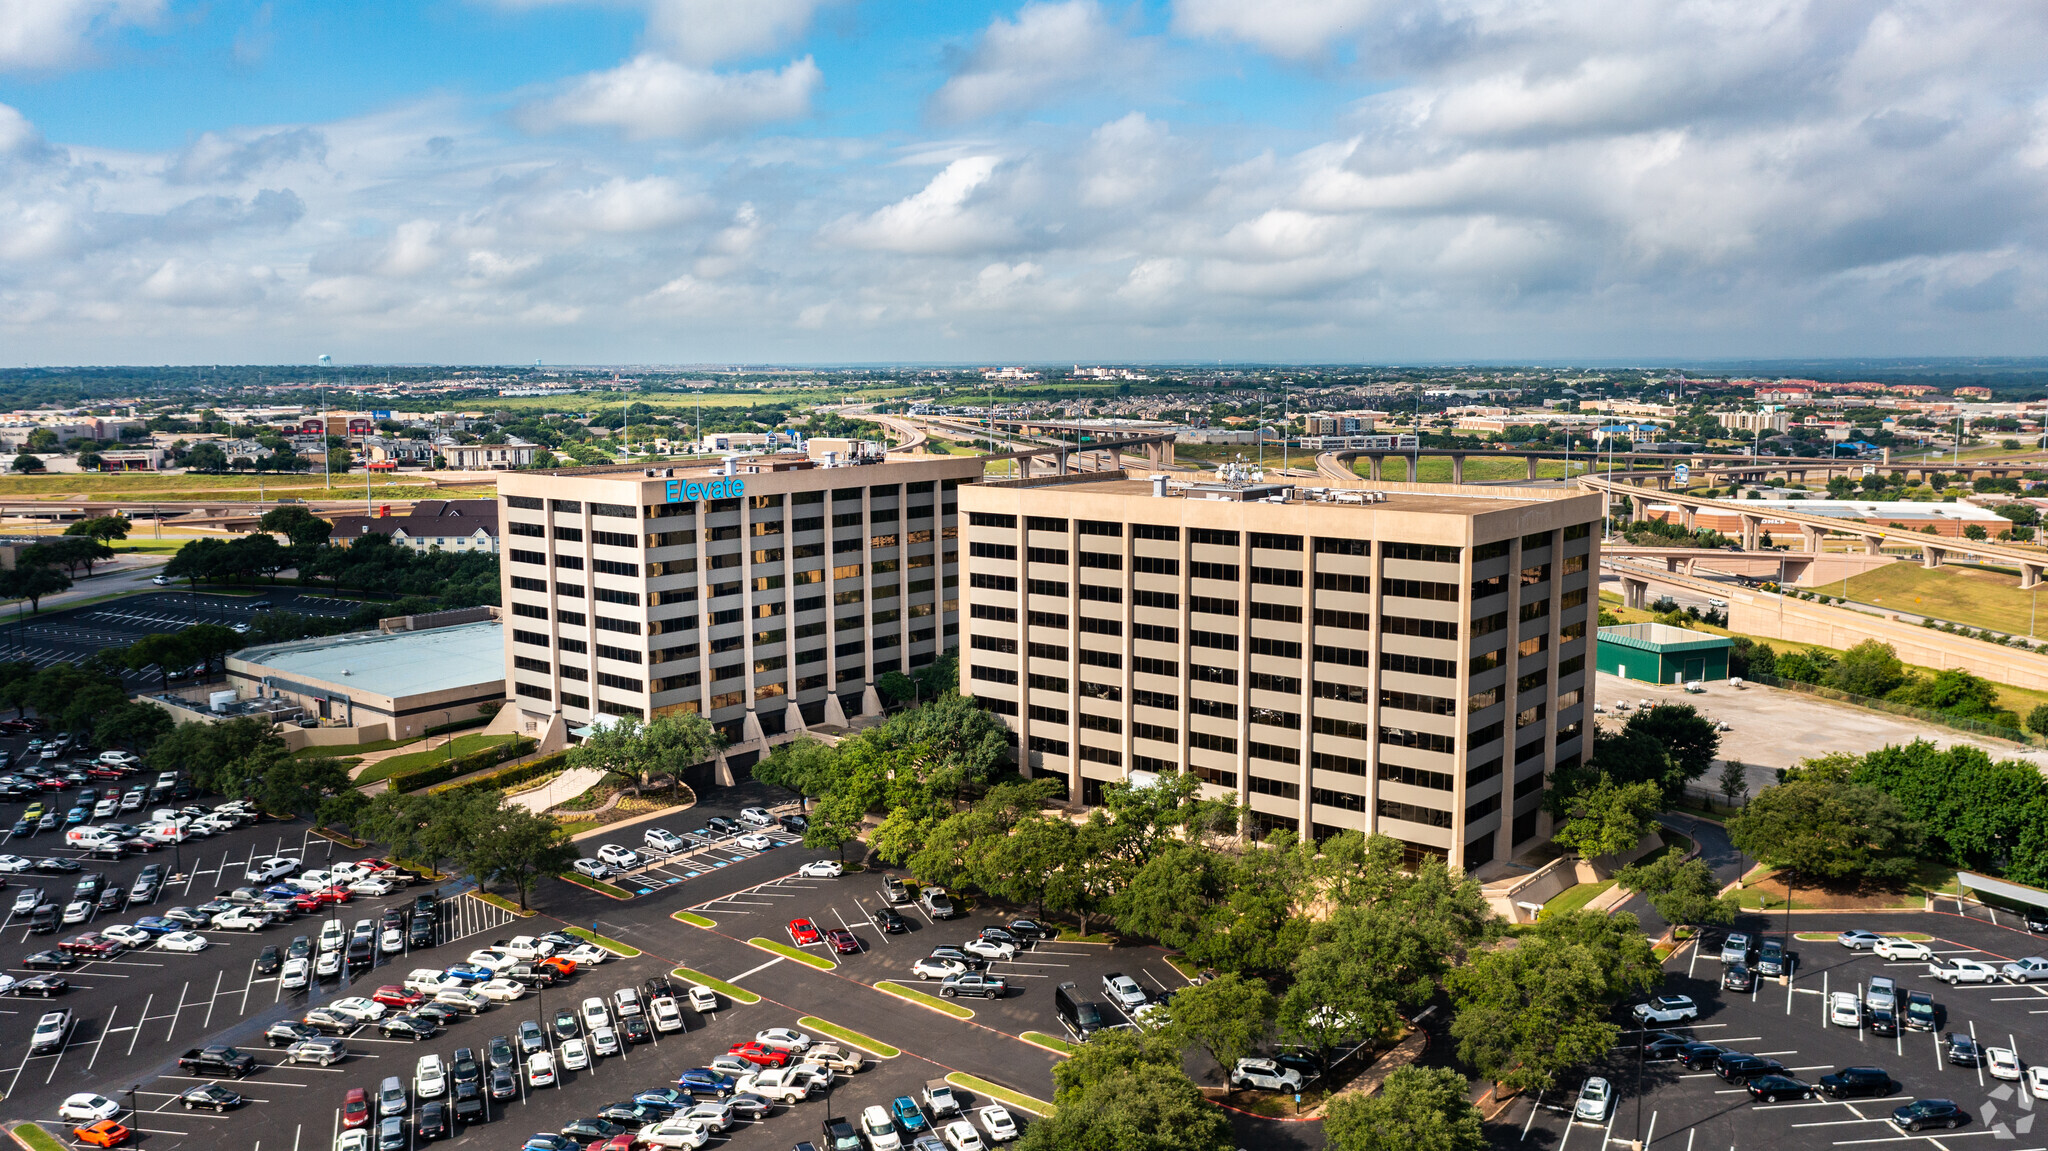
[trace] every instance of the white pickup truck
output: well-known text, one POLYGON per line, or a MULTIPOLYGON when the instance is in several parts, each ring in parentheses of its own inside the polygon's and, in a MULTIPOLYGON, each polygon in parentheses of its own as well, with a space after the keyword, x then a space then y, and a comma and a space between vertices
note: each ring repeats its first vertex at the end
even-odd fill
POLYGON ((807 1098, 815 1082, 809 1073, 793 1067, 785 1067, 760 1071, 742 1077, 738 1082, 736 1091, 754 1093, 775 1102, 792 1105, 807 1098))

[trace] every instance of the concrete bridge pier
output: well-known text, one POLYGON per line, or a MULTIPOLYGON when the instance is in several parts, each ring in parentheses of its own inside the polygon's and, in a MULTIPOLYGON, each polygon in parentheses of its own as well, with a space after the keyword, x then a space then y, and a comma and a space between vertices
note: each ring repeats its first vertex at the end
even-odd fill
POLYGON ((1452 483, 1457 484, 1464 484, 1464 465, 1466 457, 1462 454, 1453 454, 1451 458, 1452 470, 1452 483))
POLYGON ((1412 454, 1402 458, 1407 470, 1407 482, 1414 483, 1418 481, 1419 471, 1417 455, 1412 454))
POLYGON ((1826 533, 1816 528, 1801 526, 1800 531, 1803 549, 1808 552, 1819 554, 1822 550, 1823 541, 1826 533))
POLYGON ((1946 549, 1932 545, 1921 544, 1923 568, 1933 569, 1942 566, 1946 555, 1946 549))
POLYGON ((1744 514, 1741 518, 1741 546, 1746 551, 1754 551, 1759 548, 1762 523, 1762 517, 1744 514))
POLYGON ((1635 609, 1645 609, 1648 599, 1649 584, 1647 580, 1624 575, 1621 580, 1624 606, 1635 609))
POLYGON ((1369 464, 1370 481, 1377 483, 1382 481, 1383 475, 1383 456, 1375 454, 1367 457, 1369 464))
POLYGON ((1171 462, 1173 446, 1171 442, 1158 442, 1145 445, 1146 459, 1154 470, 1162 469, 1171 462))
POLYGON ((1864 535, 1862 539, 1865 555, 1876 555, 1881 554, 1881 547, 1884 537, 1876 535, 1864 535))
POLYGON ((2020 589, 2025 590, 2035 588, 2041 584, 2045 565, 2021 564, 2021 570, 2020 589))
POLYGON ((1538 477, 1537 472, 1538 460, 1536 456, 1531 455, 1525 457, 1526 467, 1526 476, 1529 481, 1535 481, 1538 477))

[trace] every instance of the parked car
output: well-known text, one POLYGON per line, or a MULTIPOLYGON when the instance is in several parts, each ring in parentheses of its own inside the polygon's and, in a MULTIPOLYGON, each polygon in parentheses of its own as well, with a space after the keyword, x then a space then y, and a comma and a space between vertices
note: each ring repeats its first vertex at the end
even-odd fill
POLYGON ((1937 956, 1929 962, 1929 976, 1942 980, 1953 986, 1962 983, 1982 983, 1991 981, 1998 976, 1998 969, 1980 961, 1946 956, 1937 956))
POLYGON ((1916 1132, 1928 1127, 1957 1128, 1968 1119, 1966 1112, 1954 1101, 1943 1099, 1922 1099, 1896 1108, 1888 1119, 1894 1126, 1909 1132, 1916 1132))
POLYGON ((1594 1123, 1605 1123, 1616 1100, 1612 1084, 1603 1077, 1594 1076, 1588 1079, 1583 1084, 1573 1108, 1573 1120, 1594 1123))
POLYGON ((1668 1024, 1697 1019, 1699 1012, 1696 1002, 1689 996, 1675 995, 1655 997, 1644 1003, 1636 1005, 1632 1013, 1635 1019, 1642 1023, 1668 1024))

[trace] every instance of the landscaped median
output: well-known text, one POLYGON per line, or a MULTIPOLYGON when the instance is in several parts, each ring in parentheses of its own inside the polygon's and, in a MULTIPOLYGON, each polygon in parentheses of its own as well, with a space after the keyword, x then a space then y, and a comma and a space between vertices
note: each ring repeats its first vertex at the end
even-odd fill
POLYGON ((639 949, 579 927, 566 927, 566 932, 593 944, 611 951, 625 958, 639 957, 642 953, 639 949))
POLYGON ((35 1151, 68 1151, 66 1145, 35 1123, 21 1123, 11 1129, 11 1133, 19 1142, 35 1151))
POLYGON ((1073 1055, 1079 1048, 1066 1040, 1046 1033, 1035 1031, 1024 1031, 1020 1037, 1023 1041, 1054 1052, 1064 1057, 1073 1055))
POLYGON ((539 914, 535 911, 522 909, 515 903, 502 897, 479 891, 474 891, 469 893, 476 898, 502 910, 522 918, 529 918, 539 914))
POLYGON ((749 1005, 760 1003, 760 996, 737 986, 715 978, 699 971, 685 967, 677 967, 671 972, 676 977, 708 988, 726 996, 736 1002, 749 1005))
POLYGON ((686 924, 704 929, 715 929, 717 925, 715 921, 703 916, 687 911, 679 911, 672 914, 671 918, 686 924))
POLYGON ((564 872, 557 875, 559 879, 617 900, 628 900, 634 897, 633 893, 603 881, 593 879, 574 872, 564 872))
POLYGON ((822 957, 809 954, 789 945, 761 937, 755 937, 746 941, 751 945, 761 949, 810 966, 820 970, 836 970, 836 963, 822 957))
POLYGON ((875 988, 902 999, 963 1020, 973 1019, 974 1011, 959 1004, 935 997, 891 980, 883 980, 874 984, 875 988))
POLYGON ((1043 1117, 1051 1117, 1056 1108, 1052 1103, 1022 1094, 981 1078, 961 1072, 952 1072, 945 1077, 949 1084, 973 1092, 978 1096, 1043 1117))
POLYGON ((875 1039, 814 1016, 806 1016, 799 1019, 799 1026, 833 1038, 881 1058, 894 1058, 902 1054, 899 1049, 875 1039))
MULTIPOLYGON (((1807 942, 1835 942, 1839 933, 1830 931, 1826 932, 1813 931, 1795 933, 1794 939, 1807 942)), ((1884 937, 1923 943, 1932 942, 1935 937, 1930 934, 1919 932, 1880 932, 1884 937)))

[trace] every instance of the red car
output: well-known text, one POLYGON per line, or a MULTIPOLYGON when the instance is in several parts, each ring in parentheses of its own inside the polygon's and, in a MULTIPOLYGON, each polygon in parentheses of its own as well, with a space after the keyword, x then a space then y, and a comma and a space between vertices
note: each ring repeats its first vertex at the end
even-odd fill
POLYGON ((25 734, 37 730, 27 721, 19 719, 0 721, 0 733, 11 734, 25 734))
POLYGON ((319 911, 324 905, 323 901, 315 894, 305 894, 292 898, 291 903, 295 910, 301 913, 314 913, 319 911))
POLYGON ((350 1089, 347 1093, 342 1111, 342 1126, 346 1129, 365 1127, 371 1122, 371 1111, 368 1096, 365 1089, 359 1087, 350 1089))
POLYGON ((72 786, 70 782, 58 777, 52 777, 39 780, 37 786, 45 791, 56 792, 67 790, 72 786))
POLYGON ((425 996, 418 992, 399 985, 385 985, 379 987, 371 997, 376 1003, 403 1008, 410 1008, 425 1001, 425 996))
POLYGON ((575 961, 562 957, 550 956, 539 961, 538 966, 550 969, 565 977, 573 975, 577 969, 575 961))
POLYGON ((729 1049, 728 1054, 759 1066, 772 1067, 782 1067, 790 1060, 790 1052, 767 1046, 757 1041, 749 1041, 735 1044, 729 1049))
POLYGON ((92 778, 116 780, 124 778, 128 774, 125 770, 108 766, 95 764, 86 768, 86 774, 92 778))
POLYGON ((66 939, 59 943, 58 949, 69 954, 96 957, 105 957, 119 953, 122 949, 120 944, 97 933, 86 933, 66 939))
POLYGON ((843 929, 830 929, 825 934, 826 939, 836 953, 841 954, 858 953, 861 949, 861 944, 858 938, 850 931, 843 929))
POLYGON ((351 895, 345 887, 336 885, 322 889, 314 894, 325 903, 334 904, 350 903, 351 895))
POLYGON ((808 918, 798 918, 789 922, 787 929, 792 940, 796 945, 801 946, 817 943, 822 938, 819 929, 808 918))
POLYGON ((586 1151, 632 1151, 640 1143, 636 1132, 628 1131, 607 1139, 595 1140, 587 1146, 586 1151))
POLYGON ((357 861, 357 865, 373 873, 387 871, 393 868, 392 864, 380 858, 368 858, 357 861))

